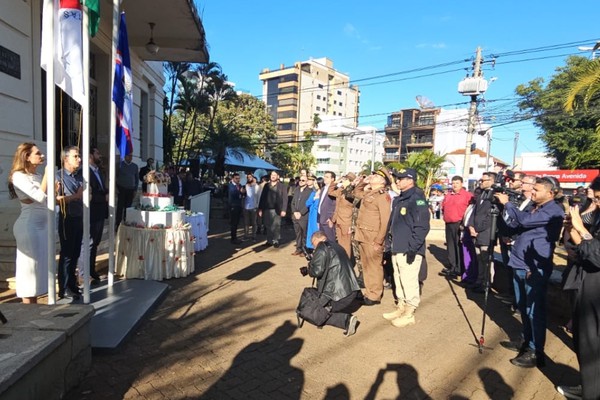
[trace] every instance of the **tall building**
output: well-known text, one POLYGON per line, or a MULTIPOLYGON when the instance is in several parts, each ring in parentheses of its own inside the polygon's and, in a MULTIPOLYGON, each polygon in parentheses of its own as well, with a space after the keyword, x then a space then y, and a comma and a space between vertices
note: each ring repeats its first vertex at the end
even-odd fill
POLYGON ((385 150, 383 159, 384 163, 404 161, 410 152, 418 152, 429 149, 433 151, 435 137, 436 125, 436 119, 440 111, 439 107, 428 109, 406 109, 395 112, 389 116, 385 129, 385 133, 386 137, 384 145, 385 150))
MULTIPOLYGON (((385 126, 384 163, 399 162, 404 162, 410 153, 431 150, 436 154, 448 156, 442 168, 444 174, 461 174, 464 158, 468 127, 468 109, 457 109, 451 110, 430 107, 432 108, 404 109, 394 113, 388 117, 387 125, 385 126), (457 158, 456 154, 462 154, 462 160, 457 158)), ((486 154, 490 152, 489 146, 492 133, 492 126, 478 121, 472 143, 472 151, 478 150, 486 154)), ((475 176, 481 168, 486 171, 485 165, 478 167, 477 158, 473 157, 470 161, 470 177, 475 176)), ((493 162, 493 158, 487 160, 493 162)))
POLYGON ((298 140, 304 132, 312 128, 315 115, 339 117, 343 119, 346 126, 356 127, 358 123, 360 93, 358 87, 351 85, 349 77, 333 68, 333 62, 325 57, 301 62, 297 62, 292 66, 286 67, 282 64, 280 69, 272 71, 265 69, 258 76, 263 82, 263 98, 276 126, 279 139, 293 141, 298 140))

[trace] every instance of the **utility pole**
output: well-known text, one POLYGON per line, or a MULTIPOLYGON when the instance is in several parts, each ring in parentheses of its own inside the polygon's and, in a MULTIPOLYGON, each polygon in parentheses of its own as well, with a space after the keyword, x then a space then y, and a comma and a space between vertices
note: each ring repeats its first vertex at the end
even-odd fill
POLYGON ((471 99, 470 104, 468 118, 467 139, 465 149, 465 156, 463 170, 463 178, 468 182, 469 178, 470 166, 471 146, 476 125, 477 103, 477 98, 480 94, 484 93, 487 88, 487 82, 482 78, 481 69, 482 60, 480 47, 478 47, 476 51, 476 57, 474 63, 474 71, 471 78, 467 78, 459 83, 459 92, 465 95, 469 95, 471 99))
POLYGON ((513 153, 512 168, 515 168, 516 166, 516 158, 517 148, 519 137, 519 132, 515 132, 514 145, 513 153))

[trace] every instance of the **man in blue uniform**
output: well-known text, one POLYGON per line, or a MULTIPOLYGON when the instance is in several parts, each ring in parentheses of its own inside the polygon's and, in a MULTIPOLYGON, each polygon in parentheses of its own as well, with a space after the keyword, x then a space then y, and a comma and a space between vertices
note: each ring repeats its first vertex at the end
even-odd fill
POLYGON ((419 281, 419 273, 422 261, 426 251, 425 240, 430 228, 430 212, 423 191, 416 186, 417 173, 414 169, 408 168, 393 174, 396 179, 396 183, 401 192, 393 201, 391 214, 388 225, 387 242, 392 254, 392 261, 397 301, 397 306, 394 311, 382 314, 384 318, 390 321, 396 327, 404 327, 415 324, 414 314, 420 302, 419 281))

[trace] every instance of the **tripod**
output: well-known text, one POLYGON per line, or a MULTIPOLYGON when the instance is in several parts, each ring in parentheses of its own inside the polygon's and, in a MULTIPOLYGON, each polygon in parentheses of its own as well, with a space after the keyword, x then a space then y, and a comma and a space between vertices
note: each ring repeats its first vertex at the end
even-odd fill
POLYGON ((484 336, 486 319, 487 307, 489 291, 491 285, 490 280, 490 274, 491 268, 494 268, 494 250, 497 234, 497 219, 500 212, 498 206, 492 202, 490 211, 491 217, 491 225, 490 240, 488 248, 488 262, 486 266, 484 266, 484 301, 481 334, 479 340, 478 351, 482 355, 485 342, 484 336))

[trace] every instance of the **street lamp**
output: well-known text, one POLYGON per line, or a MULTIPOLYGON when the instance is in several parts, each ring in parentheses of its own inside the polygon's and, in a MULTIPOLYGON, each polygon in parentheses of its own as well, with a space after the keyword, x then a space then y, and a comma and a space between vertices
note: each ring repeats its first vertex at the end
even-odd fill
POLYGON ((596 52, 600 47, 600 41, 597 41, 595 45, 593 47, 585 46, 580 46, 579 45, 578 50, 583 51, 590 51, 592 52, 591 59, 594 60, 595 60, 596 52))

